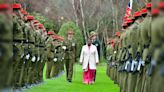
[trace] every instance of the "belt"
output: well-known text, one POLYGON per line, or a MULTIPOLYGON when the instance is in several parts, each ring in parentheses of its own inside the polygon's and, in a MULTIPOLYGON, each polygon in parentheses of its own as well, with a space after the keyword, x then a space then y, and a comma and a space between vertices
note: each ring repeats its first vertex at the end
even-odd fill
POLYGON ((24 43, 26 41, 24 40, 13 40, 14 43, 24 43))
POLYGON ((44 48, 46 46, 40 45, 34 45, 37 47, 44 48))
POLYGON ((13 40, 14 43, 18 43, 29 44, 34 44, 34 42, 29 42, 25 40, 13 40))
POLYGON ((51 50, 51 52, 56 52, 52 50, 51 50))
POLYGON ((34 44, 34 42, 28 42, 28 44, 34 44))
POLYGON ((66 49, 66 51, 69 51, 67 52, 72 51, 74 50, 70 50, 66 49))
POLYGON ((129 45, 128 48, 131 48, 131 45, 129 45))
POLYGON ((144 48, 149 48, 149 43, 148 45, 144 45, 144 48))

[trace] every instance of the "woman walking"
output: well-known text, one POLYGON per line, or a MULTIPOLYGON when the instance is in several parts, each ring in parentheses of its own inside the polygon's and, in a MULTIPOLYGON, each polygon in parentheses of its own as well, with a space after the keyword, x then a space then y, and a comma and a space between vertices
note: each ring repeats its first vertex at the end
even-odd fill
POLYGON ((88 84, 92 84, 94 83, 94 79, 96 68, 96 66, 99 62, 98 52, 96 46, 93 45, 91 40, 89 39, 86 45, 83 46, 81 51, 80 60, 81 65, 82 63, 83 75, 83 83, 88 84))

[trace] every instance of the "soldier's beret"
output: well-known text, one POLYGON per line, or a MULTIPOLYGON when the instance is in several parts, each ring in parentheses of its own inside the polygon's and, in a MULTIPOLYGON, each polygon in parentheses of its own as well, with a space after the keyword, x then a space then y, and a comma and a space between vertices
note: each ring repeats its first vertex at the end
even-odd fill
POLYGON ((141 10, 141 14, 146 14, 147 13, 147 9, 145 8, 141 10))
POLYGON ((46 32, 46 28, 45 27, 41 28, 44 30, 41 31, 46 32))
POLYGON ((52 36, 51 37, 55 40, 57 40, 59 37, 60 36, 54 35, 52 36))
POLYGON ((57 35, 53 35, 52 37, 54 40, 63 41, 64 41, 64 38, 62 37, 57 35))
POLYGON ((152 15, 158 15, 159 13, 159 9, 155 8, 153 8, 152 11, 152 15))
POLYGON ((54 31, 48 31, 47 35, 54 35, 55 34, 54 31))
POLYGON ((21 9, 21 5, 19 4, 13 4, 12 7, 14 9, 21 9))
POLYGON ((40 23, 36 20, 33 20, 34 25, 35 24, 36 24, 40 23))
POLYGON ((8 4, 0 4, 0 8, 1 10, 4 9, 9 9, 10 8, 8 4))
POLYGON ((115 40, 113 39, 111 39, 111 43, 115 43, 115 40))
POLYGON ((43 24, 38 24, 38 27, 42 29, 43 28, 44 28, 43 24))
POLYGON ((121 33, 120 32, 116 32, 115 35, 119 37, 121 36, 121 33))
POLYGON ((163 9, 164 7, 164 2, 160 2, 158 5, 159 10, 160 9, 163 9))
POLYGON ((134 18, 137 17, 141 16, 141 13, 139 11, 134 13, 134 18))
POLYGON ((29 14, 26 12, 28 11, 26 11, 22 9, 21 8, 21 13, 25 15, 29 14))
POLYGON ((28 15, 26 16, 27 20, 32 21, 30 20, 34 20, 34 16, 30 15, 28 15))
POLYGON ((122 25, 123 27, 127 26, 127 23, 125 21, 122 25))
POLYGON ((127 24, 130 23, 134 22, 133 21, 132 19, 128 19, 126 20, 127 24))
POLYGON ((152 7, 152 3, 151 2, 146 4, 146 8, 148 8, 148 9, 152 7))
POLYGON ((72 31, 68 31, 67 34, 74 34, 74 32, 72 31))
POLYGON ((127 20, 128 17, 126 15, 123 19, 123 20, 127 20))
POLYGON ((64 38, 60 36, 58 36, 58 40, 60 41, 64 41, 64 38))

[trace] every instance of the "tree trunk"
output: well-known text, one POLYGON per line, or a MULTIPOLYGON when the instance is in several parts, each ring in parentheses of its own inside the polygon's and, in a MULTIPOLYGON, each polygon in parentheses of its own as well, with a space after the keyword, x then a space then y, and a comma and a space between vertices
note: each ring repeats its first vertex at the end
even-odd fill
POLYGON ((78 25, 79 27, 78 21, 77 12, 76 11, 75 4, 75 0, 72 0, 72 5, 74 10, 74 14, 77 27, 78 25))
POLYGON ((112 36, 114 34, 115 26, 115 18, 114 7, 113 2, 114 1, 110 0, 111 4, 112 11, 112 15, 113 19, 112 17, 113 21, 112 24, 113 22, 113 31, 112 36))
POLYGON ((85 21, 83 9, 82 0, 80 0, 80 6, 82 19, 82 24, 84 33, 85 39, 86 42, 87 40, 87 36, 88 38, 85 28, 85 21))

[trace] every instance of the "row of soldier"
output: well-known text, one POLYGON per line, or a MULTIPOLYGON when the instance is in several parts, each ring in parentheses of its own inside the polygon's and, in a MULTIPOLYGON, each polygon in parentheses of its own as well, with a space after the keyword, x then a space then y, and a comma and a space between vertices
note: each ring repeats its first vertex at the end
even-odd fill
MULTIPOLYGON (((43 70, 46 63, 46 78, 51 78, 55 77, 61 72, 64 70, 64 60, 65 52, 67 49, 67 44, 63 45, 65 43, 63 37, 59 36, 52 31, 47 32, 43 24, 39 23, 39 21, 35 20, 34 16, 30 15, 24 10, 23 9, 20 4, 13 4, 12 6, 8 4, 0 4, 0 62, 0 83, 0 87, 4 88, 5 87, 24 87, 22 86, 28 87, 29 85, 36 84, 43 82, 43 70)), ((72 78, 73 63, 69 64, 69 62, 68 61, 67 67, 72 69, 67 69, 72 73, 70 74, 68 73, 70 77, 69 78, 71 82, 72 78)), ((69 31, 68 34, 73 35, 73 31, 69 31)), ((75 54, 69 53, 68 57, 70 55, 76 56, 75 54)), ((73 57, 71 57, 67 59, 73 59, 73 57)), ((72 50, 68 51, 72 52, 72 50)))
POLYGON ((121 32, 116 32, 115 37, 109 39, 108 41, 107 52, 108 61, 107 71, 107 75, 113 80, 120 86, 120 92, 163 92, 164 88, 163 86, 164 84, 164 42, 164 27, 164 2, 160 1, 152 4, 151 2, 150 2, 145 5, 145 8, 141 9, 141 10, 134 13, 132 18, 124 18, 123 29, 121 32))

